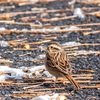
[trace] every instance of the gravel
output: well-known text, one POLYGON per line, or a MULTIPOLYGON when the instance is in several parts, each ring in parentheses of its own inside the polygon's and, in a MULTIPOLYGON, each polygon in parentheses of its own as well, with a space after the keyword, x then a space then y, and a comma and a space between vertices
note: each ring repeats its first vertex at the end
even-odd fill
MULTIPOLYGON (((96 34, 91 34, 84 36, 82 35, 83 31, 81 32, 73 32, 67 33, 69 32, 61 33, 47 33, 39 34, 23 33, 15 34, 17 33, 7 34, 1 34, 0 37, 0 41, 17 40, 27 38, 26 41, 27 42, 34 42, 43 41, 45 38, 46 37, 54 35, 57 36, 57 39, 50 40, 52 41, 56 41, 62 44, 66 43, 67 42, 77 42, 82 44, 87 43, 100 43, 100 33, 96 34)), ((15 48, 23 48, 23 46, 14 46, 10 47, 8 44, 6 48, 6 46, 0 47, 0 58, 4 59, 8 59, 14 62, 10 64, 6 63, 0 63, 0 65, 8 65, 13 68, 19 68, 23 66, 27 68, 27 67, 43 65, 45 63, 43 62, 32 62, 31 60, 37 59, 37 60, 41 57, 36 57, 39 55, 44 55, 44 51, 38 50, 12 50, 15 48), (6 51, 14 51, 11 53, 6 51), (24 56, 19 56, 22 55, 24 56)), ((100 69, 99 71, 100 65, 100 56, 97 55, 99 54, 89 54, 89 55, 82 56, 84 55, 76 56, 69 56, 71 59, 71 63, 73 63, 75 64, 73 68, 73 69, 78 70, 93 70, 94 72, 93 81, 100 81, 100 69)), ((22 12, 31 11, 31 9, 35 7, 40 8, 46 8, 47 10, 64 9, 70 9, 71 7, 68 3, 67 1, 55 1, 53 2, 46 2, 40 3, 21 6, 17 5, 19 4, 10 3, 0 4, 0 6, 4 7, 9 6, 15 6, 15 8, 4 9, 0 11, 0 14, 12 12, 22 12)), ((97 100, 98 97, 100 100, 100 89, 98 88, 93 88, 95 89, 90 88, 90 89, 74 90, 75 89, 70 90, 60 91, 61 90, 56 91, 57 93, 62 92, 68 92, 72 93, 73 91, 73 95, 71 96, 65 96, 69 99, 67 100, 97 100)), ((86 19, 90 18, 90 21, 82 20, 79 18, 74 18, 66 20, 62 20, 49 22, 45 22, 39 21, 41 22, 35 21, 31 21, 31 23, 39 24, 42 23, 42 25, 50 24, 50 26, 54 26, 71 25, 77 24, 96 23, 100 23, 100 19, 99 17, 87 15, 86 18, 86 19)), ((41 17, 42 13, 36 14, 26 14, 14 16, 10 19, 17 21, 15 22, 22 22, 20 18, 25 17, 29 17, 31 18, 33 16, 37 18, 52 18, 56 15, 54 14, 60 14, 60 15, 64 14, 64 17, 73 15, 73 12, 69 11, 65 11, 63 12, 58 12, 48 13, 48 14, 41 17)), ((11 91, 21 91, 22 89, 17 86, 9 86, 7 87, 0 87, 0 96, 4 98, 6 99, 4 100, 30 100, 30 98, 19 98, 10 96, 6 96, 6 95, 14 93, 11 91)), ((0 29, 14 29, 21 30, 25 29, 27 30, 31 30, 31 26, 29 25, 19 25, 3 23, 0 23, 0 29)), ((100 51, 100 45, 96 46, 82 46, 77 49, 79 52, 79 50, 83 50, 90 51, 88 50, 96 51, 100 51)), ((96 7, 99 5, 95 4, 75 4, 74 8, 91 7, 96 7)), ((92 28, 92 31, 99 30, 100 30, 100 26, 86 26, 80 28, 92 28)), ((31 45, 32 48, 39 48, 39 46, 42 46, 42 45, 31 45)), ((99 9, 97 10, 87 10, 86 12, 94 11, 98 11, 99 9)), ((45 42, 43 45, 43 48, 47 45, 46 44, 45 42)), ((91 83, 89 84, 87 83, 83 85, 91 85, 91 83)), ((47 86, 45 86, 40 87, 43 88, 47 86)))

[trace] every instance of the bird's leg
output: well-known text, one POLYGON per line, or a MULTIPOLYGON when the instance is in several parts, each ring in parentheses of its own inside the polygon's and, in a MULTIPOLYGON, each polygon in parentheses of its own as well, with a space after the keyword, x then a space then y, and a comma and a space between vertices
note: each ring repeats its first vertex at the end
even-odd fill
POLYGON ((54 84, 53 85, 55 89, 56 87, 56 80, 54 80, 54 84))
POLYGON ((64 77, 62 83, 64 85, 66 85, 66 82, 64 77))
POLYGON ((53 82, 54 82, 52 86, 54 88, 56 88, 56 84, 57 78, 53 78, 53 82))
POLYGON ((64 80, 67 78, 61 78, 61 84, 66 85, 66 81, 64 80))

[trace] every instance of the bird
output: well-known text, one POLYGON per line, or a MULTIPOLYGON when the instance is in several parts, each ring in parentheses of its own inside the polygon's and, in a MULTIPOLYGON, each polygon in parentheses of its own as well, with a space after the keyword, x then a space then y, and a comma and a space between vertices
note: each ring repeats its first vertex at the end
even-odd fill
POLYGON ((50 42, 47 46, 46 51, 45 62, 45 66, 46 68, 49 73, 56 77, 56 79, 60 77, 67 78, 73 85, 75 89, 81 89, 80 85, 74 80, 71 74, 72 74, 72 68, 69 62, 68 56, 62 47, 58 42, 50 42))

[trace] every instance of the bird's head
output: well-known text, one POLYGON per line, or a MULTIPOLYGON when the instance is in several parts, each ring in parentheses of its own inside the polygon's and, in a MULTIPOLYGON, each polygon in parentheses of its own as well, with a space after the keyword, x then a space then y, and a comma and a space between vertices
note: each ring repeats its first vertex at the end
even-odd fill
POLYGON ((61 49, 62 51, 62 49, 61 45, 57 42, 52 42, 48 44, 47 47, 47 52, 52 53, 57 52, 58 50, 58 53, 61 49))

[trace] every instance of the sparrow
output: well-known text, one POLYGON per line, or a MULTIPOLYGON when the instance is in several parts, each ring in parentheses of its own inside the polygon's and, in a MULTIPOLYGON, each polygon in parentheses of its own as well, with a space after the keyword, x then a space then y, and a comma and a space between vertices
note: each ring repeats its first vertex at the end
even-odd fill
POLYGON ((72 68, 69 62, 68 56, 62 47, 58 42, 52 42, 47 45, 45 60, 45 65, 48 72, 57 78, 61 77, 66 78, 73 84, 76 89, 81 89, 81 88, 78 83, 74 80, 71 74, 72 74, 72 68))

